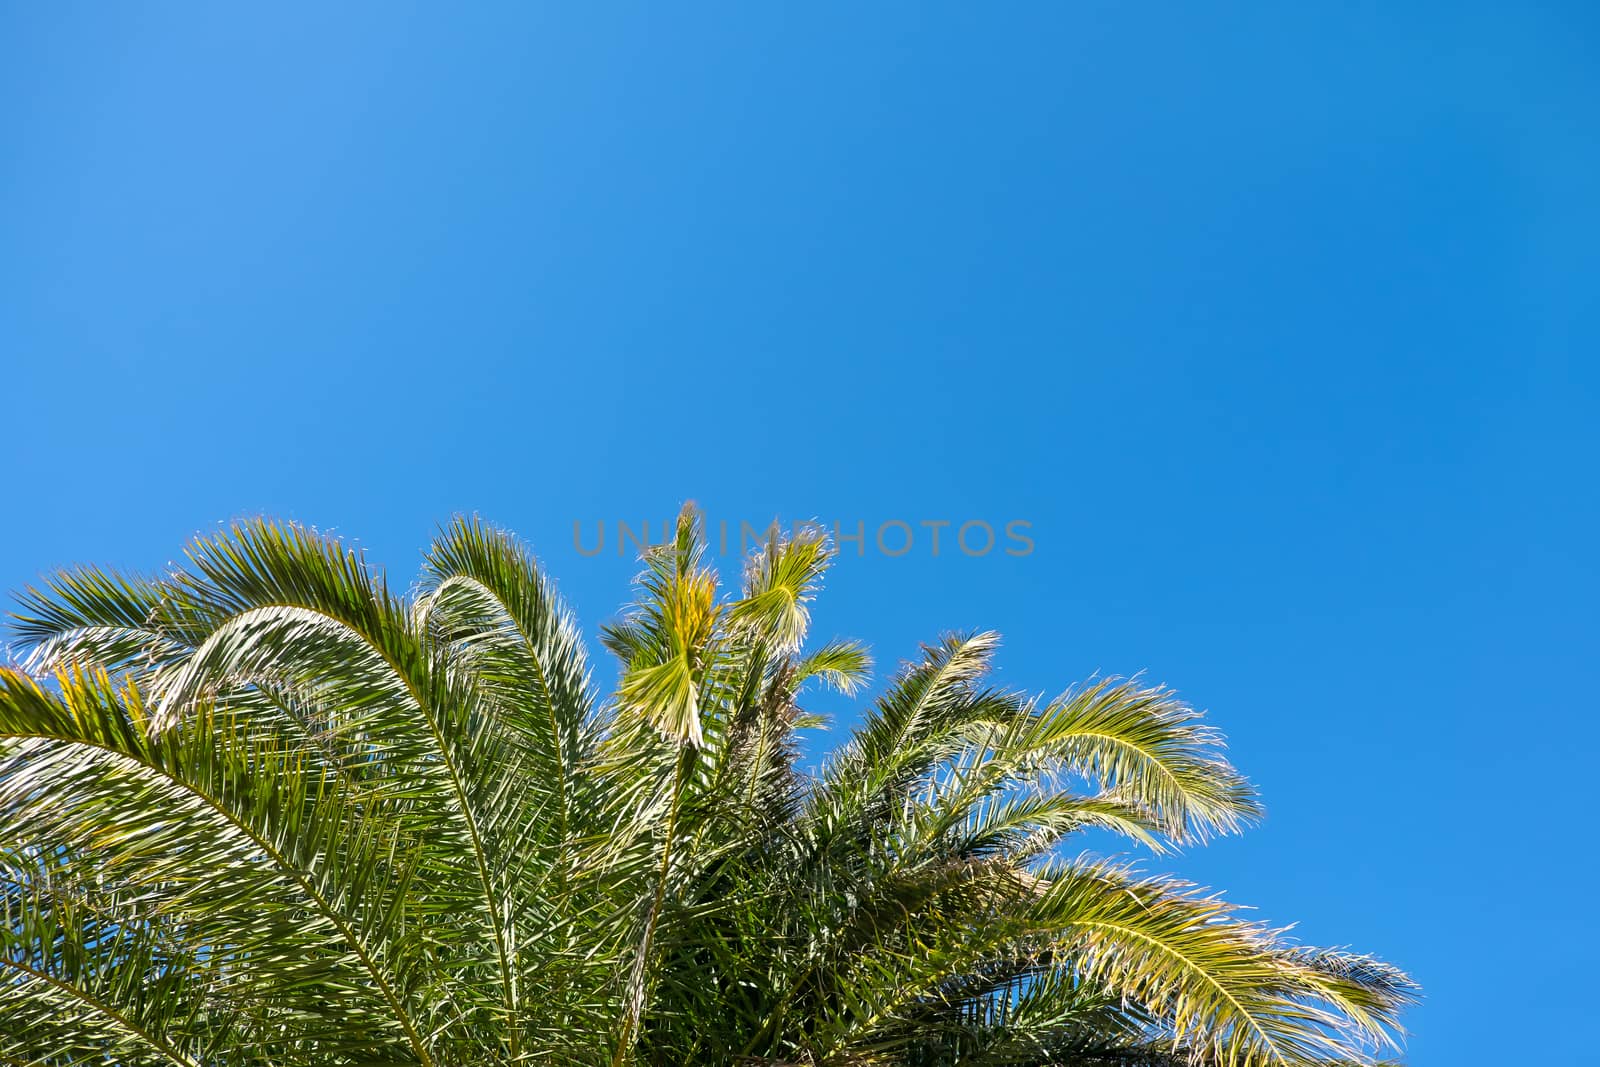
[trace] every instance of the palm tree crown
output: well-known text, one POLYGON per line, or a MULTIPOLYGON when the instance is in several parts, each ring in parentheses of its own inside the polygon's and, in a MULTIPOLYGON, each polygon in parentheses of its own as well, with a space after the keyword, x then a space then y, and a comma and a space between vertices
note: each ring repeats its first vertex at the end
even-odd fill
POLYGON ((867 652, 848 640, 807 648, 808 610, 830 559, 826 540, 809 532, 771 541, 748 561, 739 595, 721 595, 689 508, 670 543, 647 552, 635 602, 601 637, 622 666, 611 698, 596 693, 579 631, 530 556, 507 534, 465 518, 440 531, 417 585, 402 596, 350 549, 302 528, 252 520, 194 545, 184 567, 157 581, 89 569, 63 573, 23 595, 15 620, 25 659, 0 677, 0 1063, 57 1065, 542 1064, 1185 1064, 1242 1067, 1363 1062, 1393 1043, 1412 983, 1369 956, 1300 947, 1192 886, 1067 851, 1071 834, 1091 826, 1122 834, 1155 852, 1239 829, 1259 813, 1252 789, 1219 754, 1220 738, 1168 690, 1105 679, 1044 699, 986 685, 994 634, 948 635, 901 669, 817 773, 798 766, 799 737, 821 721, 799 704, 810 688, 855 692, 868 676, 867 652))

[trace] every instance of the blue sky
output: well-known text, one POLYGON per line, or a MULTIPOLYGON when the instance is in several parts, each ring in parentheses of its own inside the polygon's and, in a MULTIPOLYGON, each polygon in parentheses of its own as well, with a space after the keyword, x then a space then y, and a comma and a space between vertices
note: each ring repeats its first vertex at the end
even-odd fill
POLYGON ((339 531, 407 578, 434 525, 456 510, 477 511, 532 541, 592 630, 625 599, 630 560, 575 551, 572 524, 660 523, 692 496, 716 523, 811 518, 869 529, 867 552, 836 567, 816 628, 867 639, 888 668, 946 628, 1001 629, 1003 682, 1050 691, 1093 673, 1147 672, 1211 711, 1270 810, 1261 829, 1166 862, 1320 943, 1350 944, 1410 967, 1426 986, 1408 1056, 1419 1067, 1587 1057, 1593 961, 1590 727, 1597 684, 1595 427, 1600 261, 1600 19, 1584 4, 933 5, 645 6, 29 4, 0 0, 0 349, 9 494, 0 528, 0 586, 76 560, 157 569, 192 535, 237 514, 274 513, 339 531), (966 521, 994 525, 1001 546, 967 557, 947 540, 966 521), (869 542, 892 519, 913 526, 913 551, 890 559, 869 542), (1027 521, 1033 552, 1008 557, 1001 526, 1027 521), (952 521, 936 558, 925 521, 952 521))

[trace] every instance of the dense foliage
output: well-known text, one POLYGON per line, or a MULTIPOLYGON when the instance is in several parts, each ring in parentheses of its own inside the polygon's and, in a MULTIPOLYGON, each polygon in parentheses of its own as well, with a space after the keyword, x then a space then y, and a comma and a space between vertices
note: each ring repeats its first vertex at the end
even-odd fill
POLYGON ((1254 797, 1197 714, 1164 689, 1105 679, 1046 700, 986 685, 994 634, 948 635, 895 674, 847 741, 812 775, 796 765, 807 691, 857 691, 870 665, 858 643, 806 644, 809 605, 829 562, 826 542, 807 534, 769 544, 749 561, 738 596, 722 596, 688 510, 673 542, 648 553, 635 604, 601 638, 622 664, 612 697, 596 692, 579 632, 529 555, 503 532, 463 519, 440 532, 417 586, 402 596, 348 547, 298 527, 251 521, 193 546, 184 567, 156 581, 88 569, 63 573, 23 596, 15 618, 21 666, 0 673, 0 1063, 57 1065, 538 1064, 1319 1064, 1355 1062, 1387 1045, 1413 988, 1402 974, 1366 956, 1298 947, 1194 887, 1091 858, 1071 858, 1063 842, 1086 826, 1114 830, 1156 852, 1237 829, 1258 814, 1254 797))

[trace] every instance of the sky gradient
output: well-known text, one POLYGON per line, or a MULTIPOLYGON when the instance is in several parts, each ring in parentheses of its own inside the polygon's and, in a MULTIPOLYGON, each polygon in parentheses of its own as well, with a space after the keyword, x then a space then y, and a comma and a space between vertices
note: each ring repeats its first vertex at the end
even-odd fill
POLYGON ((590 634, 622 604, 635 563, 615 551, 616 523, 660 525, 692 497, 714 523, 814 519, 868 533, 835 567, 813 631, 868 640, 885 672, 948 628, 1002 630, 1001 682, 1048 693, 1095 673, 1147 673, 1211 712, 1270 813, 1260 829, 1153 865, 1217 886, 1314 943, 1356 946, 1409 968, 1425 986, 1407 1058, 1418 1067, 1586 1060, 1594 954, 1591 736, 1597 682, 1596 387, 1600 382, 1600 19, 1588 4, 923 5, 822 6, 334 5, 34 4, 0 0, 0 355, 9 492, 0 529, 0 586, 15 590, 49 567, 83 561, 155 570, 193 536, 239 514, 283 515, 358 540, 404 584, 436 523, 472 511, 520 532, 559 579, 590 634), (951 540, 963 522, 989 523, 998 547, 967 556, 951 540), (904 556, 878 551, 875 531, 897 520, 916 536, 904 556), (1007 555, 1006 522, 1023 522, 1033 550, 1007 555))

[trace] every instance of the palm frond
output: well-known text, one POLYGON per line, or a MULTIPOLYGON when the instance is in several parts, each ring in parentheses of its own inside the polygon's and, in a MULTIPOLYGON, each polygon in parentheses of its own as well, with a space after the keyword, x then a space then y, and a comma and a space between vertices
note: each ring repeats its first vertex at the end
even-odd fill
MULTIPOLYGON (((407 942, 386 937, 389 923, 408 917, 396 910, 396 893, 404 889, 410 858, 397 848, 395 824, 376 811, 372 792, 354 806, 292 751, 238 732, 202 707, 183 729, 155 732, 150 710, 136 688, 114 689, 104 675, 76 674, 59 679, 60 696, 11 671, 0 671, 0 835, 14 855, 46 858, 82 884, 119 886, 124 898, 146 909, 184 916, 208 963, 226 963, 232 981, 252 1000, 287 998, 314 1029, 306 1038, 322 1041, 370 1040, 387 1031, 428 1063, 411 991, 407 942), (305 983, 307 965, 320 968, 323 985, 368 1003, 363 1027, 317 1030, 316 990, 305 983)), ((69 952, 53 952, 38 934, 50 928, 64 898, 31 893, 43 884, 23 873, 8 901, 19 921, 9 927, 16 959, 32 952, 41 972, 56 969, 55 991, 66 996, 72 975, 86 983, 71 988, 130 1017, 142 995, 130 972, 83 966, 82 950, 108 947, 73 939, 69 952), (125 1001, 112 1001, 94 983, 107 976, 118 982, 125 1001)), ((110 933, 137 938, 137 912, 110 920, 110 933)), ((114 949, 110 963, 130 953, 155 951, 144 943, 114 949)))
POLYGON ((114 671, 134 665, 152 669, 184 651, 181 638, 165 629, 161 618, 166 589, 160 581, 89 567, 55 573, 40 586, 20 592, 12 623, 25 655, 24 665, 30 672, 47 673, 74 663, 114 671))

